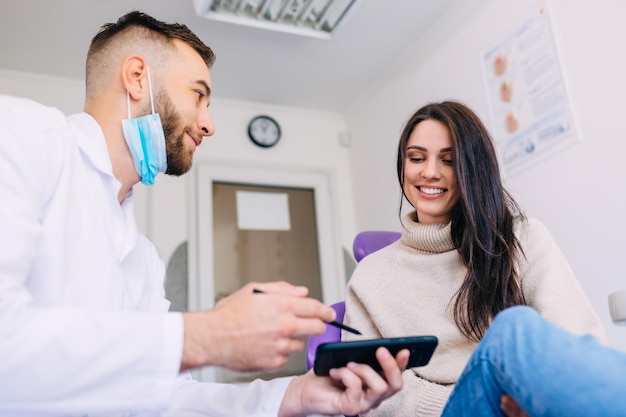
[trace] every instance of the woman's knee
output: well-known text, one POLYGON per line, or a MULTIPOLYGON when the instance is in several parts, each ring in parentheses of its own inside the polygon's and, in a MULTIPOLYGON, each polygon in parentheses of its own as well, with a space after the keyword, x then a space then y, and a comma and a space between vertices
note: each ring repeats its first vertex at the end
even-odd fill
POLYGON ((523 306, 518 306, 510 307, 498 313, 493 321, 492 326, 496 325, 499 326, 516 326, 514 327, 522 326, 526 323, 532 323, 542 319, 537 311, 528 306, 523 306))
POLYGON ((528 329, 537 327, 539 322, 543 320, 539 314, 533 308, 526 306, 514 306, 501 311, 496 316, 493 322, 489 328, 485 336, 491 338, 498 338, 501 336, 505 336, 504 340, 510 340, 512 343, 516 336, 514 333, 525 334, 528 329))

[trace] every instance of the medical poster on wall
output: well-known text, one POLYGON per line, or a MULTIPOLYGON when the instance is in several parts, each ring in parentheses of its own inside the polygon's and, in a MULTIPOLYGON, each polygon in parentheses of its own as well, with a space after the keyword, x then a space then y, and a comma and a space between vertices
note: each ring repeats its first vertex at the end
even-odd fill
POLYGON ((524 170, 531 164, 579 140, 551 25, 547 2, 541 1, 532 11, 521 24, 483 54, 483 69, 492 121, 492 132, 500 154, 500 160, 504 173, 512 175, 524 170))

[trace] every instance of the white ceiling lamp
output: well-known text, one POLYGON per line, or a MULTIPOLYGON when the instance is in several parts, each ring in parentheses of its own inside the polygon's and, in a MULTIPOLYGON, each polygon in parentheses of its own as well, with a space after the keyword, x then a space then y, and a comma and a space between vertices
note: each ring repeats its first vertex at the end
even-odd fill
POLYGON ((341 23, 345 21, 348 14, 360 0, 193 0, 196 12, 199 16, 209 19, 296 34, 325 39, 330 39, 341 23))

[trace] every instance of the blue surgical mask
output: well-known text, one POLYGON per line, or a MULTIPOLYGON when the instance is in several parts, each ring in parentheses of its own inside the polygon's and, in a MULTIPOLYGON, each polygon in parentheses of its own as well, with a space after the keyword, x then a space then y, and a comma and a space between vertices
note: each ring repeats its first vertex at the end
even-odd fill
POLYGON ((136 118, 131 118, 130 107, 130 97, 127 91, 128 119, 122 120, 123 133, 127 144, 131 152, 136 169, 141 178, 141 182, 146 185, 153 185, 156 175, 160 172, 165 172, 167 168, 167 157, 164 132, 159 114, 155 113, 152 89, 149 69, 147 72, 152 114, 136 118))

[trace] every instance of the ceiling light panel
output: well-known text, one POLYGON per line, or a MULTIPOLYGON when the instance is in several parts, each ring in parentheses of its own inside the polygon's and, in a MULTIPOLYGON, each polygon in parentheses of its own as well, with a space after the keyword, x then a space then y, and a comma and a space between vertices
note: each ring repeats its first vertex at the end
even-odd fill
POLYGON ((359 0, 194 0, 194 6, 198 15, 205 18, 284 32, 321 38, 330 39, 341 23, 345 21, 348 14, 352 11, 359 0))

